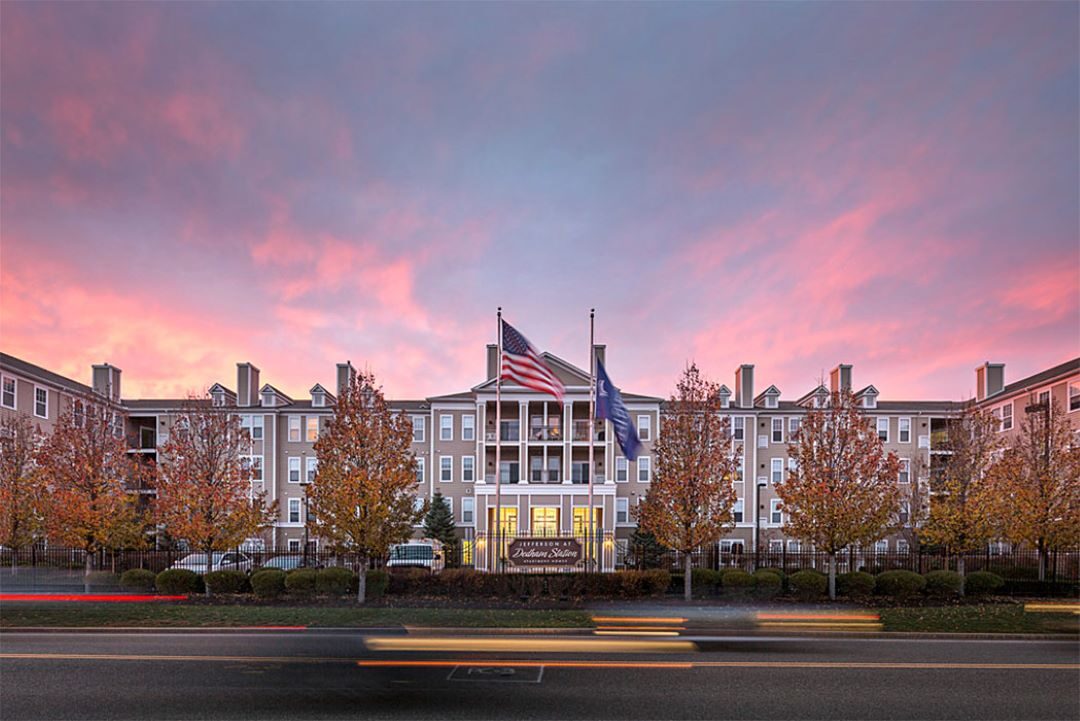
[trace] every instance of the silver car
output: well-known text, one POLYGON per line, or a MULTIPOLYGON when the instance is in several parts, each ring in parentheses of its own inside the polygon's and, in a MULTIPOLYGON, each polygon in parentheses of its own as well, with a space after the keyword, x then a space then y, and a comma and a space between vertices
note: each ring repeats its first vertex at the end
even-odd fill
MULTIPOLYGON (((248 572, 252 567, 252 559, 242 552, 213 552, 212 557, 210 571, 233 570, 248 572)), ((186 556, 170 566, 171 569, 187 569, 201 574, 207 572, 207 558, 205 553, 194 553, 186 556)))

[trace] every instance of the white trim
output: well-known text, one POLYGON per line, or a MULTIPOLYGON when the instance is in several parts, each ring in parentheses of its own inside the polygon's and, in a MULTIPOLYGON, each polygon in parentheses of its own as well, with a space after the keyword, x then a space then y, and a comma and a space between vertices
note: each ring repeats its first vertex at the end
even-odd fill
POLYGON ((451 414, 439 414, 439 427, 438 440, 442 442, 454 441, 454 416, 451 414), (443 420, 449 420, 449 427, 444 426, 443 420), (449 431, 449 437, 444 437, 444 431, 449 431))
POLYGON ((615 481, 618 483, 625 483, 629 482, 629 460, 624 456, 616 456, 615 461, 615 481), (621 470, 624 477, 620 480, 619 475, 621 470), (620 470, 620 460, 622 466, 620 470))
POLYGON ((631 519, 629 503, 629 498, 623 497, 615 497, 615 526, 617 527, 634 525, 631 519), (622 512, 625 516, 625 520, 619 521, 620 509, 620 503, 623 507, 622 512))
POLYGON ((999 406, 996 410, 996 414, 999 420, 998 427, 998 432, 1003 432, 1011 430, 1014 426, 1014 417, 1015 415, 1014 402, 1011 400, 999 406), (1007 407, 1009 410, 1007 418, 1008 425, 1005 424, 1006 418, 1005 410, 1007 407))
POLYGON ((651 416, 646 414, 637 415, 638 430, 639 440, 643 442, 652 440, 652 431, 651 416), (643 428, 649 431, 647 435, 642 433, 643 428))
POLYGON ((884 443, 890 443, 890 419, 886 416, 877 416, 875 423, 875 429, 879 438, 884 443), (885 428, 884 427, 885 434, 884 438, 881 438, 882 424, 883 420, 885 428))
POLYGON ((306 483, 313 483, 315 474, 317 474, 318 462, 318 458, 313 456, 308 456, 306 459, 304 470, 304 478, 306 483))
POLYGON ((423 484, 426 470, 425 467, 425 457, 414 455, 414 460, 416 461, 417 481, 418 484, 423 484))
POLYGON ((475 526, 476 510, 475 498, 470 496, 466 496, 462 498, 461 509, 461 525, 473 527, 475 526), (473 517, 469 520, 466 520, 465 516, 466 512, 470 513, 473 517), (466 506, 470 506, 467 510, 466 506))
POLYGON ((411 415, 412 423, 412 442, 417 443, 425 443, 426 426, 425 417, 421 415, 411 415), (417 438, 417 430, 419 430, 419 438, 417 438), (417 421, 419 421, 419 426, 418 428, 417 421))
POLYGON ((303 428, 304 442, 309 443, 315 443, 318 439, 320 431, 319 417, 315 415, 306 415, 304 421, 303 428), (314 421, 314 438, 312 438, 312 421, 314 421))
POLYGON ((302 479, 303 470, 300 456, 289 456, 287 459, 287 483, 292 484, 299 484, 302 479), (297 476, 296 475, 297 480, 292 480, 293 461, 295 461, 297 476))
POLYGON ((768 521, 770 522, 767 524, 774 527, 783 525, 782 503, 781 499, 770 499, 768 521), (778 514, 780 517, 779 521, 774 520, 774 516, 778 514))
POLYGON ((461 441, 474 442, 476 439, 476 418, 475 414, 464 414, 461 418, 461 441), (466 432, 467 430, 471 431, 473 437, 466 437, 466 432), (467 420, 471 421, 471 428, 466 422, 467 420))
POLYGON ((779 416, 775 416, 771 418, 770 425, 770 442, 776 444, 784 444, 784 433, 785 427, 784 418, 779 416), (777 427, 779 424, 779 440, 777 437, 777 427))
POLYGON ((1066 386, 1066 413, 1080 412, 1080 380, 1068 380, 1066 386), (1073 409, 1072 404, 1074 396, 1078 399, 1077 407, 1073 409), (1076 395, 1073 392, 1074 385, 1077 391, 1076 395))
POLYGON ((639 456, 636 463, 636 478, 639 483, 651 483, 652 471, 651 460, 652 460, 651 456, 639 456), (646 476, 644 481, 641 476, 642 470, 644 470, 646 476), (643 461, 645 462, 645 469, 640 468, 643 461))
POLYGON ((912 441, 912 419, 909 417, 898 418, 898 437, 897 442, 900 443, 910 444, 912 441), (906 420, 907 424, 907 440, 905 441, 903 436, 904 434, 903 424, 906 420))
POLYGON ((905 485, 911 484, 911 460, 908 458, 899 458, 900 468, 900 475, 898 475, 898 483, 905 485), (903 474, 907 474, 907 480, 903 480, 903 474))
POLYGON ((17 409, 17 393, 18 383, 17 378, 13 376, 0 374, 0 407, 11 409, 13 410, 17 409), (3 402, 3 383, 6 383, 7 381, 11 381, 12 385, 11 393, 12 401, 10 405, 3 402))
POLYGON ((48 419, 49 389, 36 384, 34 385, 33 406, 33 415, 39 418, 48 419), (38 391, 42 391, 45 393, 44 404, 45 409, 43 414, 38 412, 38 391))
POLYGON ((292 521, 293 513, 293 504, 296 503, 295 510, 297 519, 302 519, 302 499, 298 498, 289 498, 287 501, 287 522, 291 524, 302 524, 303 520, 292 521))
POLYGON ((466 454, 461 456, 461 482, 466 483, 471 483, 475 482, 476 476, 476 457, 473 455, 466 454), (472 461, 472 467, 469 469, 473 478, 466 478, 466 461, 470 460, 472 461))
POLYGON ((770 464, 770 471, 769 482, 774 485, 779 484, 783 482, 784 462, 784 458, 772 458, 770 464))
POLYGON ((441 483, 453 482, 453 466, 454 464, 452 455, 440 455, 439 457, 438 478, 441 483), (444 470, 449 470, 450 475, 449 479, 444 478, 443 475, 444 470), (444 467, 444 461, 449 461, 448 467, 444 467))
POLYGON ((303 425, 300 415, 287 415, 287 440, 291 443, 297 443, 302 442, 303 436, 303 425), (293 438, 294 424, 295 419, 295 427, 296 435, 295 439, 293 438))

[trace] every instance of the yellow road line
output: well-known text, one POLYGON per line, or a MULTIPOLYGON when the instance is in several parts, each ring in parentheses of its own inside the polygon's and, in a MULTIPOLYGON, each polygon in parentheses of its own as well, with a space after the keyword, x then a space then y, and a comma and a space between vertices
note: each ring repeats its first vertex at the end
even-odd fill
POLYGON ((523 638, 431 637, 369 637, 364 641, 369 649, 377 651, 498 651, 524 653, 684 653, 697 651, 696 645, 692 641, 661 640, 599 639, 592 637, 568 638, 523 638))

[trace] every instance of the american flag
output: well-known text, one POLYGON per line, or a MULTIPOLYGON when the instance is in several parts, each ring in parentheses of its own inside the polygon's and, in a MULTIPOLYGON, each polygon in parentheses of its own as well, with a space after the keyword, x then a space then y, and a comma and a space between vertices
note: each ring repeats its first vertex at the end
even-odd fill
POLYGON ((561 404, 565 389, 562 383, 540 358, 536 350, 526 338, 504 320, 502 326, 502 335, 501 378, 515 381, 521 385, 543 393, 551 393, 561 404))

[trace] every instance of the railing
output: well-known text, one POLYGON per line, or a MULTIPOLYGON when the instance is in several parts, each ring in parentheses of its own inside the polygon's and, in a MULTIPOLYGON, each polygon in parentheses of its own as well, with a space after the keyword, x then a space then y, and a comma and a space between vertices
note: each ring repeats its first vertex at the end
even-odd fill
POLYGON ((562 430, 560 426, 555 424, 549 424, 547 425, 530 425, 528 441, 562 441, 562 430))
MULTIPOLYGON (((573 420, 572 436, 572 440, 576 442, 587 442, 589 439, 589 420, 573 420)), ((594 441, 604 442, 605 438, 605 423, 596 421, 595 426, 594 441)))
MULTIPOLYGON (((502 426, 499 440, 509 442, 520 442, 520 430, 518 422, 509 423, 504 421, 502 426)), ((485 434, 485 442, 492 443, 496 442, 496 435, 494 431, 487 431, 485 434)))
MULTIPOLYGON (((501 485, 511 485, 518 484, 520 481, 518 476, 505 475, 501 480, 501 485)), ((485 484, 490 485, 496 485, 496 478, 494 474, 486 474, 484 477, 485 484)))
POLYGON ((530 475, 529 482, 535 484, 558 484, 562 482, 562 474, 558 471, 539 471, 533 470, 530 475))

